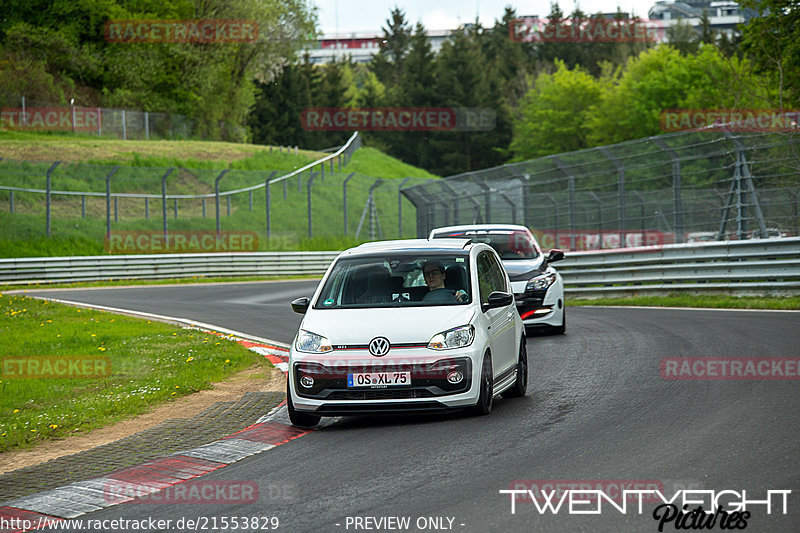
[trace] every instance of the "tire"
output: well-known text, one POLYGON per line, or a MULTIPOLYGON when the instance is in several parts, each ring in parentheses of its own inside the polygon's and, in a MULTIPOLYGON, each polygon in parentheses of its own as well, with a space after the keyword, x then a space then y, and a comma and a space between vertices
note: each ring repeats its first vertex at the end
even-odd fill
POLYGON ((513 386, 500 394, 505 398, 522 397, 526 394, 528 377, 528 368, 526 344, 525 338, 523 337, 520 342, 520 347, 517 368, 517 378, 513 386))
POLYGON ((487 415, 491 412, 493 400, 493 374, 490 354, 488 352, 484 357, 481 373, 480 384, 480 391, 477 403, 472 407, 471 411, 474 416, 483 416, 487 415))
POLYGON ((287 408, 290 421, 293 425, 303 427, 314 427, 320 422, 321 417, 316 415, 295 411, 291 398, 291 394, 287 382, 287 408))
POLYGON ((562 325, 553 327, 552 332, 556 334, 565 334, 566 330, 566 305, 563 305, 562 312, 562 325))

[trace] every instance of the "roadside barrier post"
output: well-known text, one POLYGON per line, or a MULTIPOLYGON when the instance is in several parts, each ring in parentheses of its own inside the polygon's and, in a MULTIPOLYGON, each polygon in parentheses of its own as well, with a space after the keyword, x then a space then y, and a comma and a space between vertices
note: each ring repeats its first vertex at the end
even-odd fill
POLYGON ((348 233, 348 221, 347 198, 347 185, 348 181, 354 177, 355 173, 353 171, 343 182, 343 205, 344 227, 344 235, 346 236, 348 233))
POLYGON ((114 166, 111 170, 105 177, 106 187, 106 234, 107 238, 110 238, 111 229, 110 214, 110 186, 111 178, 117 170, 118 170, 119 166, 114 166))
POLYGON ((400 184, 398 187, 398 238, 402 239, 402 194, 401 192, 405 184, 412 178, 406 177, 400 184))
MULTIPOLYGON (((273 171, 270 175, 265 181, 265 196, 266 218, 266 232, 268 240, 271 236, 271 219, 270 215, 271 199, 270 183, 271 181, 277 173, 277 171, 273 171)), ((285 179, 284 181, 284 187, 285 185, 285 179)))
POLYGON ((312 224, 312 187, 313 181, 317 173, 311 172, 307 185, 307 206, 308 228, 308 234, 309 238, 313 237, 312 224))
POLYGON ((167 242, 167 233, 168 229, 167 220, 167 209, 166 186, 166 181, 167 177, 171 174, 175 167, 170 167, 162 177, 161 181, 162 195, 162 210, 163 232, 164 241, 167 242))
POLYGON ((48 170, 46 174, 46 236, 50 238, 51 232, 51 174, 60 163, 62 161, 56 161, 48 170))
POLYGON ((219 238, 221 231, 220 226, 220 222, 219 189, 219 182, 225 175, 228 171, 228 169, 225 169, 216 177, 215 182, 215 197, 216 219, 216 233, 219 238))

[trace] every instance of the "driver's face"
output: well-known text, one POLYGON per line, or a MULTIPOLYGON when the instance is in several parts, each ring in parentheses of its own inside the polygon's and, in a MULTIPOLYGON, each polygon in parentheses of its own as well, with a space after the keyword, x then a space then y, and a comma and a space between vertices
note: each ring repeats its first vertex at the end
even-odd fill
POLYGON ((423 269, 423 273, 425 281, 430 290, 438 289, 444 287, 444 283, 445 277, 444 273, 436 266, 429 266, 423 269))

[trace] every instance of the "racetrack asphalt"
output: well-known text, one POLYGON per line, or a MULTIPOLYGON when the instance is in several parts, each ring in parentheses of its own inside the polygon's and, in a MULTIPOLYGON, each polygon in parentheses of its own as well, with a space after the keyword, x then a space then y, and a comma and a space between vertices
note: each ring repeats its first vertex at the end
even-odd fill
MULTIPOLYGON (((319 429, 291 442, 202 476, 205 480, 255 481, 260 488, 258 503, 231 505, 124 504, 85 515, 86 519, 278 517, 282 531, 616 531, 659 531, 648 503, 641 515, 631 503, 624 514, 605 504, 600 515, 576 515, 563 508, 557 513, 541 514, 531 502, 518 502, 512 515, 509 496, 498 491, 519 486, 542 487, 550 480, 582 481, 595 486, 614 486, 620 480, 659 484, 668 498, 678 489, 746 490, 752 499, 763 499, 767 490, 791 490, 785 515, 777 504, 768 515, 762 505, 753 505, 746 531, 796 531, 800 529, 800 391, 797 380, 740 380, 686 381, 662 379, 659 369, 664 357, 798 357, 800 353, 800 314, 787 312, 598 308, 568 308, 568 333, 563 336, 535 336, 528 339, 530 372, 528 397, 497 400, 490 416, 475 418, 460 414, 436 416, 352 417, 324 419, 319 429), (367 528, 365 518, 410 517, 408 529, 367 528)), ((142 287, 28 292, 29 297, 37 295, 191 319, 286 343, 291 342, 301 318, 289 309, 291 299, 312 294, 316 281, 142 287)), ((663 530, 675 531, 674 522, 663 530)), ((277 419, 287 421, 283 410, 277 419)))

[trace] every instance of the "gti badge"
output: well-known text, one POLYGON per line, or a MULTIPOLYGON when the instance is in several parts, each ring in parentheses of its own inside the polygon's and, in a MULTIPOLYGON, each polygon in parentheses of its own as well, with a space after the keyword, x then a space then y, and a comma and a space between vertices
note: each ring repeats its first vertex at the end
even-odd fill
POLYGON ((388 339, 384 337, 376 337, 370 341, 369 346, 369 351, 372 355, 377 357, 381 357, 387 354, 390 348, 390 344, 388 339))

